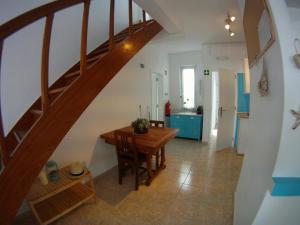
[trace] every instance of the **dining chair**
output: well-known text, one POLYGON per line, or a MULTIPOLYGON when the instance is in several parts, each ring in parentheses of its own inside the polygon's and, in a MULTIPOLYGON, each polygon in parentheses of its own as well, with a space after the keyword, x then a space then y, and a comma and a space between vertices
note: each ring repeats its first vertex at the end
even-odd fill
POLYGON ((136 146, 136 142, 135 135, 132 133, 116 130, 114 134, 115 135, 116 145, 116 149, 118 162, 119 184, 122 184, 122 179, 128 169, 131 169, 135 174, 135 190, 138 190, 139 182, 139 176, 143 174, 143 173, 147 171, 147 169, 143 167, 141 167, 142 164, 147 161, 146 159, 146 155, 138 152, 136 146), (139 173, 139 171, 141 168, 143 172, 139 173))
MULTIPOLYGON (((163 128, 165 127, 164 122, 165 121, 150 120, 149 123, 150 121, 150 126, 153 127, 159 127, 163 128)), ((155 161, 156 169, 160 168, 159 167, 159 159, 161 156, 161 155, 158 150, 155 154, 155 161)), ((164 151, 164 145, 161 150, 162 151, 164 151)))

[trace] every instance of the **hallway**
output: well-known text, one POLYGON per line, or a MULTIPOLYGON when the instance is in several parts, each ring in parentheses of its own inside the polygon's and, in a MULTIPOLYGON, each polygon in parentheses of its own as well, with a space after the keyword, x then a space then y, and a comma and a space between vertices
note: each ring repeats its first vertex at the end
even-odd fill
MULTIPOLYGON (((207 145, 192 140, 176 139, 166 146, 167 152, 167 167, 153 182, 150 187, 140 185, 139 190, 134 192, 134 187, 133 176, 127 175, 124 180, 122 185, 118 185, 117 174, 117 167, 113 168, 102 175, 95 178, 95 185, 98 198, 96 204, 88 204, 83 206, 54 223, 56 225, 143 225, 141 224, 151 225, 232 225, 233 209, 233 201, 234 193, 239 176, 243 157, 237 155, 231 150, 224 150, 219 152, 215 152, 207 145)), ((28 213, 16 219, 14 225, 32 225, 37 224, 32 215, 28 213)))

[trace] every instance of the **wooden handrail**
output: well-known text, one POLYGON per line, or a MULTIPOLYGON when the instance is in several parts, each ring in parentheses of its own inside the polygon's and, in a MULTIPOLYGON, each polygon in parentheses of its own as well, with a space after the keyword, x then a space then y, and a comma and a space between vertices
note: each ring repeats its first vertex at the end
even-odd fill
POLYGON ((132 8, 132 0, 128 0, 129 12, 129 34, 131 35, 133 30, 133 26, 132 28, 133 23, 132 8))
POLYGON ((80 75, 83 75, 86 71, 86 63, 87 45, 88 26, 89 11, 90 5, 90 0, 86 0, 88 1, 84 2, 84 7, 82 21, 82 25, 81 42, 80 61, 80 75))
POLYGON ((110 12, 109 29, 109 51, 111 51, 114 45, 114 18, 115 4, 115 0, 111 0, 110 3, 110 12))
POLYGON ((42 52, 41 69, 41 98, 42 110, 44 114, 47 110, 49 106, 48 86, 49 70, 49 53, 52 27, 54 15, 53 13, 47 16, 46 19, 44 31, 43 44, 42 52))
POLYGON ((0 26, 0 40, 2 40, 19 30, 28 25, 36 21, 37 20, 47 16, 48 15, 69 7, 86 1, 87 0, 57 0, 55 1, 36 8, 25 13, 7 22, 0 26))

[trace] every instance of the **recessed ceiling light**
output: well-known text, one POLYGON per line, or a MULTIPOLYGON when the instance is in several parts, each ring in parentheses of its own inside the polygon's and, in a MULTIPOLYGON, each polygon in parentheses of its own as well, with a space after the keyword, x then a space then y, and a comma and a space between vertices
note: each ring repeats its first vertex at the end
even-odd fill
POLYGON ((231 31, 230 34, 231 38, 232 37, 236 34, 235 33, 231 31))
POLYGON ((226 30, 229 30, 230 29, 230 25, 228 24, 226 24, 225 27, 226 30))
POLYGON ((233 23, 236 19, 236 17, 235 16, 231 16, 230 19, 233 23))

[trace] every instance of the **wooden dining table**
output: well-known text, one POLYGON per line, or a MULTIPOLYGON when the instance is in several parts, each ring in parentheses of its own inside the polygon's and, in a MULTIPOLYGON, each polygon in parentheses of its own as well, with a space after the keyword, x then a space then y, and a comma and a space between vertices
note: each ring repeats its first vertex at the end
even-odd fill
MULTIPOLYGON (((147 134, 136 134, 136 146, 139 152, 144 153, 147 159, 147 168, 148 178, 145 185, 150 185, 153 179, 161 170, 166 168, 165 160, 165 145, 173 138, 174 138, 179 130, 178 129, 168 128, 154 127, 150 127, 147 134), (161 151, 161 158, 159 167, 155 169, 152 168, 152 156, 156 154, 159 151, 161 151)), ((104 139, 106 143, 114 145, 116 144, 114 133, 115 130, 100 135, 100 137, 104 139)), ((129 132, 133 132, 133 128, 128 126, 123 128, 117 130, 129 132)))

